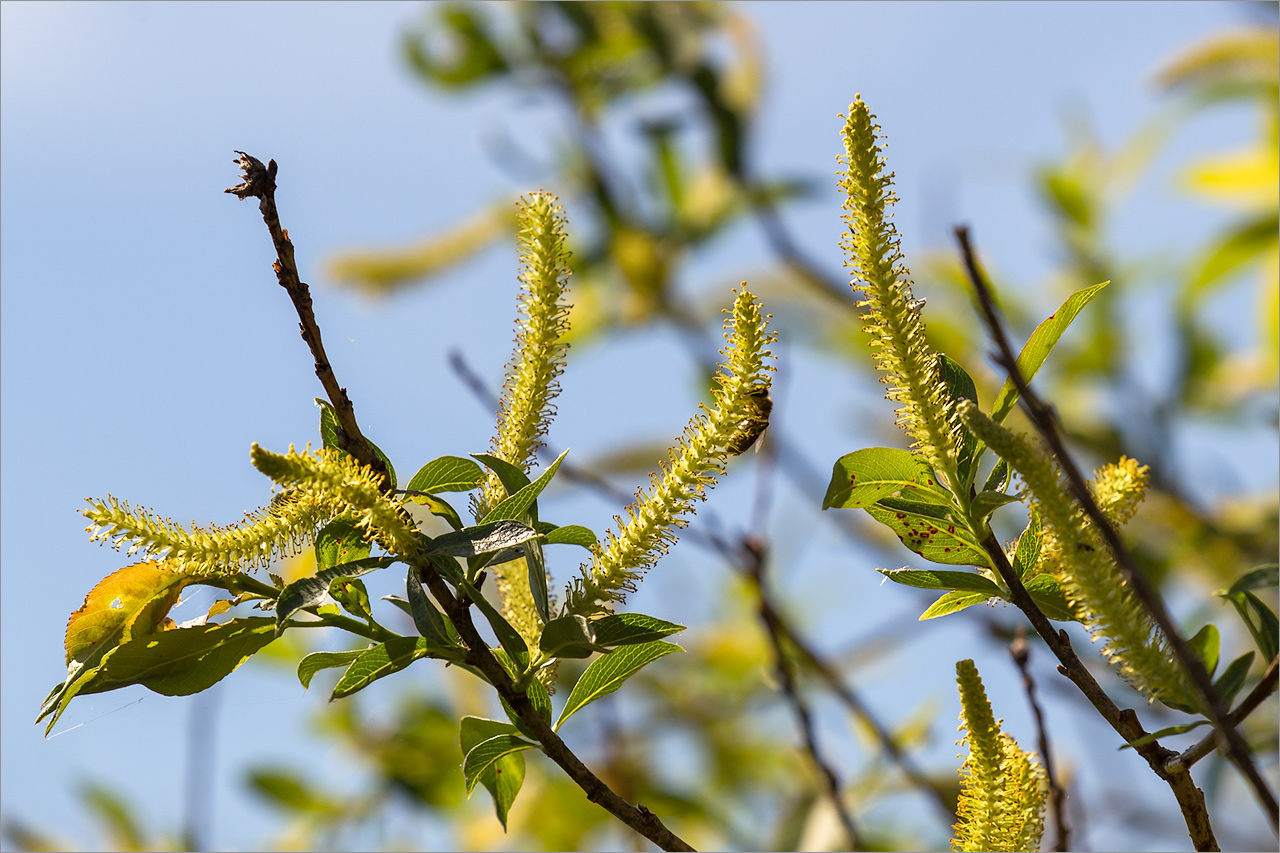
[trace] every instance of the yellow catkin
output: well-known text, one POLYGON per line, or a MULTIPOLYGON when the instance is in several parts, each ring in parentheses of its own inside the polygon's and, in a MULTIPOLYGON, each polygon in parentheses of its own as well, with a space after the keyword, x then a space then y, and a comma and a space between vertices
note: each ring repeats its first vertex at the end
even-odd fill
POLYGON ((568 588, 565 612, 589 616, 604 610, 610 602, 619 602, 676 539, 675 530, 687 523, 684 516, 692 512, 694 501, 705 499, 705 490, 712 487, 741 438, 742 425, 760 416, 760 394, 767 393, 770 385, 769 344, 775 340, 753 295, 743 288, 723 329, 728 343, 717 375, 713 406, 692 418, 659 472, 651 476, 649 490, 638 489, 635 502, 625 510, 625 518, 615 517, 619 530, 606 533, 603 544, 595 549, 591 563, 581 566, 581 576, 568 588))

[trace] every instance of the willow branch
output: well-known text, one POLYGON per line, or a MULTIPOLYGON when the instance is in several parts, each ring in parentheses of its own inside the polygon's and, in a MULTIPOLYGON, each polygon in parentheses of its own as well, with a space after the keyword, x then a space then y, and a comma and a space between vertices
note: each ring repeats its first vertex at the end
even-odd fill
MULTIPOLYGON (((1230 721, 1237 726, 1246 718, 1268 697, 1277 690, 1277 658, 1273 657, 1259 682, 1234 711, 1230 715, 1230 721)), ((1188 768, 1212 752, 1220 743, 1216 732, 1210 734, 1182 753, 1173 761, 1188 768)))
POLYGON ((503 666, 492 653, 472 622, 468 603, 454 595, 438 571, 427 560, 414 563, 419 575, 454 626, 467 648, 467 664, 480 671, 521 719, 543 747, 544 753, 554 762, 586 793, 588 800, 601 806, 625 824, 664 850, 673 851, 690 851, 694 849, 667 828, 659 818, 642 805, 632 805, 617 794, 593 773, 564 743, 537 711, 525 693, 515 688, 503 666))
MULTIPOLYGON (((642 806, 634 806, 622 799, 584 765, 540 716, 524 692, 516 690, 505 670, 474 626, 467 603, 456 598, 445 581, 429 562, 417 561, 414 566, 456 628, 467 647, 467 663, 484 674, 542 744, 543 751, 585 791, 588 798, 664 850, 689 851, 694 849, 664 826, 658 818, 642 806)), ((338 439, 343 450, 381 475, 386 489, 391 487, 387 470, 359 429, 348 394, 338 383, 323 348, 320 330, 316 321, 309 289, 299 278, 292 245, 285 230, 281 227, 274 199, 276 166, 273 160, 266 166, 243 151, 237 161, 245 173, 243 183, 225 191, 241 198, 256 197, 278 254, 274 267, 279 282, 291 298, 299 315, 302 336, 313 354, 317 374, 335 410, 341 428, 338 439)), ((369 629, 349 619, 348 630, 368 636, 369 629)))
POLYGON ((1097 504, 1084 477, 1067 450, 1050 409, 1030 387, 1017 365, 1017 360, 995 310, 990 288, 978 267, 966 228, 962 226, 955 230, 968 274, 993 340, 998 348, 997 360, 1018 389, 1021 403, 1033 424, 1053 453, 1067 478, 1070 491, 1103 538, 1129 587, 1166 636, 1177 659, 1190 676, 1206 714, 1226 742, 1228 756, 1246 778, 1266 812, 1274 832, 1280 825, 1280 805, 1255 765, 1249 747, 1230 720, 1203 662, 1177 629, 1157 592, 1140 570, 1112 524, 1097 504))
POLYGON ((1044 716, 1036 695, 1036 686, 1029 668, 1029 647, 1025 635, 1025 626, 1020 624, 1016 636, 1009 649, 1010 653, 1022 676, 1023 686, 1034 715, 1037 732, 1038 745, 1049 788, 1049 801, 1056 828, 1054 851, 1066 851, 1070 849, 1071 831, 1066 821, 1065 791, 1057 779, 1050 750, 1044 716))
POLYGON ((346 389, 339 385, 325 351, 320 330, 315 317, 312 299, 308 285, 300 280, 292 244, 287 231, 281 225, 275 201, 277 163, 271 159, 265 167, 261 161, 242 151, 235 151, 239 156, 235 162, 243 171, 243 182, 225 190, 243 200, 249 197, 260 198, 259 208, 278 255, 273 267, 279 283, 288 294, 299 317, 301 336, 313 356, 315 371, 336 414, 340 427, 337 438, 340 447, 362 464, 372 468, 389 487, 389 473, 360 430, 346 389))
MULTIPOLYGON (((1121 710, 1098 683, 1076 654, 1065 630, 1055 630, 1048 619, 1031 598, 1021 580, 1010 564, 994 533, 989 532, 982 544, 996 571, 1009 589, 1013 602, 1027 617, 1036 631, 1059 661, 1058 671, 1075 684, 1103 718, 1129 744, 1147 735, 1135 712, 1130 709, 1121 710)), ((1169 773, 1165 765, 1176 753, 1151 740, 1134 747, 1135 751, 1146 761, 1156 775, 1168 784, 1178 803, 1195 849, 1199 851, 1215 851, 1219 849, 1210 820, 1203 792, 1195 785, 1189 772, 1169 773)))

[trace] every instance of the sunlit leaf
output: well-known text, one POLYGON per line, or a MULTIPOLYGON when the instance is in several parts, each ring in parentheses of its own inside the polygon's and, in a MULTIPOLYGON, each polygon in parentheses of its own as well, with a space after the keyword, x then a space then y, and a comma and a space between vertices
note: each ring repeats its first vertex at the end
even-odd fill
POLYGON ((597 659, 585 670, 572 690, 555 728, 560 729, 567 719, 587 704, 617 690, 625 680, 647 664, 670 653, 684 651, 680 646, 660 641, 635 645, 624 646, 597 659))

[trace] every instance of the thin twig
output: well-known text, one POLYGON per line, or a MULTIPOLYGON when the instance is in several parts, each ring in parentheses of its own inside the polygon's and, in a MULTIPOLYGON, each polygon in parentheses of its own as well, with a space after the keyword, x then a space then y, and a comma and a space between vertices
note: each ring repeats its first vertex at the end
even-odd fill
POLYGON ((1226 740, 1228 756, 1246 778, 1262 805, 1275 832, 1280 826, 1280 809, 1275 796, 1257 769, 1248 746, 1228 717, 1204 664, 1179 631, 1167 611, 1160 596, 1141 571, 1115 529, 1097 504, 1082 474, 1064 444, 1051 410, 1030 387, 1018 366, 1016 357, 996 313, 990 289, 979 268, 965 227, 958 227, 955 232, 961 248, 965 265, 993 339, 999 349, 998 360, 1018 390, 1021 402, 1030 419, 1053 453, 1067 478, 1072 494, 1104 539, 1128 586, 1166 636, 1178 661, 1190 676, 1207 716, 1226 740))
POLYGON ((1022 676, 1023 686, 1034 715, 1039 749, 1046 775, 1049 791, 1050 808, 1054 817, 1056 834, 1053 851, 1066 851, 1070 849, 1071 832, 1066 820, 1065 791, 1056 777, 1048 739, 1044 716, 1036 695, 1036 687, 1028 664, 1030 652, 1025 633, 1025 625, 1019 624, 1016 637, 1009 647, 1010 653, 1022 676))
MULTIPOLYGON (((1259 682, 1234 711, 1230 715, 1231 722, 1237 725, 1250 715, 1266 698, 1277 690, 1277 658, 1273 657, 1259 682)), ((1170 762, 1189 767, 1212 752, 1218 745, 1217 733, 1213 732, 1185 751, 1170 762)))
MULTIPOLYGON (((503 666, 492 653, 471 620, 469 603, 456 597, 445 580, 429 561, 401 555, 411 561, 467 646, 467 663, 482 673, 520 717, 542 745, 543 751, 585 791, 588 798, 664 850, 689 851, 694 849, 668 829, 653 813, 643 806, 633 806, 617 795, 573 754, 533 706, 525 693, 516 689, 503 666)), ((293 248, 286 232, 280 225, 274 200, 276 165, 272 159, 267 166, 244 152, 236 151, 240 156, 235 162, 245 171, 243 183, 226 191, 240 198, 259 197, 261 211, 279 255, 274 266, 279 282, 289 294, 300 317, 302 335, 315 359, 316 371, 337 414, 341 428, 338 441, 349 454, 382 475, 385 489, 392 487, 385 468, 359 429, 350 400, 338 383, 323 348, 308 287, 298 277, 293 248)))
POLYGON ((242 151, 235 151, 239 156, 234 162, 244 171, 242 184, 224 190, 243 200, 249 197, 260 198, 259 207, 278 255, 273 267, 279 283, 287 292, 299 317, 301 337, 308 346, 314 359, 315 371, 335 411, 340 427, 337 438, 340 447, 362 464, 371 468, 389 485, 389 473, 361 432, 355 418, 354 410, 346 391, 338 383, 324 349, 320 330, 314 314, 313 303, 308 285, 300 280, 292 245, 287 230, 282 228, 275 201, 277 164, 271 159, 265 167, 261 161, 242 151))
POLYGON ((774 667, 782 691, 793 711, 810 760, 817 771, 826 790, 826 794, 848 836, 849 850, 863 850, 867 847, 841 795, 839 780, 830 764, 823 756, 818 744, 811 713, 797 686, 789 657, 784 649, 782 638, 785 633, 777 613, 768 601, 764 582, 765 544, 759 537, 745 536, 741 542, 743 573, 753 582, 759 597, 759 615, 764 624, 774 655, 774 667))

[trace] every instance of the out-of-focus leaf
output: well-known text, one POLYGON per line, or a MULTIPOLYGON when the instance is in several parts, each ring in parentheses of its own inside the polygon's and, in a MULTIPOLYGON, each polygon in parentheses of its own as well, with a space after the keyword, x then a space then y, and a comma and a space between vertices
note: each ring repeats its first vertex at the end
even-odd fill
POLYGON ((330 258, 327 265, 327 274, 339 284, 350 286, 369 294, 380 296, 391 294, 414 282, 437 275, 475 256, 508 234, 515 222, 514 206, 500 205, 481 212, 470 219, 411 245, 397 248, 346 250, 330 258))
POLYGON ((1251 261, 1264 259, 1280 239, 1280 217, 1272 210, 1238 224, 1223 235, 1209 247, 1201 261, 1193 268, 1192 275, 1181 297, 1183 311, 1190 310, 1206 296, 1232 272, 1251 261))
POLYGON ((279 808, 296 813, 329 814, 336 812, 338 808, 324 794, 318 791, 297 774, 289 770, 265 769, 257 769, 249 773, 248 782, 250 787, 265 799, 279 808))

